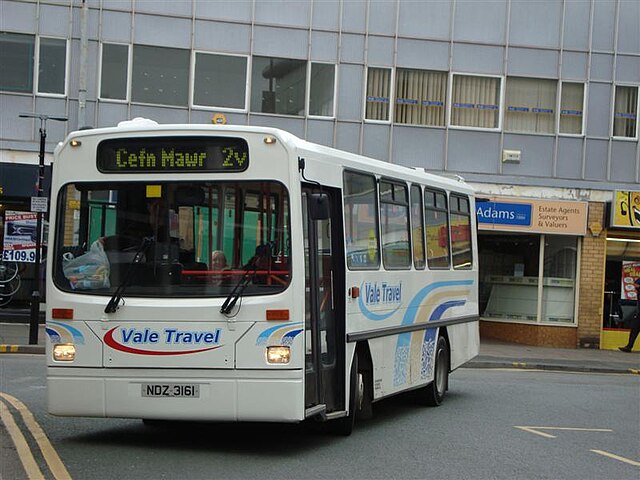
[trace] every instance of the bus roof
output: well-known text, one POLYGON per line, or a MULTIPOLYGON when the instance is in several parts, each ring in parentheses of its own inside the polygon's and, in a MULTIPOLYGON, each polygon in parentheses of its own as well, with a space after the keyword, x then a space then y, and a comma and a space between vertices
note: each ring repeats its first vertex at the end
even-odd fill
POLYGON ((56 155, 71 139, 94 136, 117 136, 130 133, 135 135, 156 134, 167 132, 198 134, 211 134, 217 132, 248 134, 265 134, 274 136, 288 148, 302 154, 325 157, 326 159, 340 157, 343 167, 377 173, 381 175, 409 180, 419 178, 425 183, 444 188, 469 193, 473 193, 473 188, 464 182, 460 176, 454 179, 426 172, 423 168, 404 166, 344 151, 304 140, 284 130, 272 127, 210 124, 159 124, 152 120, 139 117, 131 120, 121 122, 116 126, 81 130, 70 132, 64 142, 59 143, 54 152, 56 155))

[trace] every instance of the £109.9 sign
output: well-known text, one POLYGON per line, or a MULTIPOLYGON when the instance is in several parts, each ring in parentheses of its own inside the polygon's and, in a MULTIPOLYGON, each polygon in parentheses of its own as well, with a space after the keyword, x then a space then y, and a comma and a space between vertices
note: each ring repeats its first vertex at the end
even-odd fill
POLYGON ((11 261, 33 263, 35 262, 35 251, 37 236, 37 214, 32 212, 27 212, 5 211, 4 238, 2 257, 4 261, 11 261))

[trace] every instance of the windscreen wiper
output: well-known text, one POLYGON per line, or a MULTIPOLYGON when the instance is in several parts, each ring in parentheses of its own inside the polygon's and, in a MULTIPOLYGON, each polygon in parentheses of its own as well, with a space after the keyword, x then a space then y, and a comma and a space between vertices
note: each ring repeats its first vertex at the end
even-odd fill
POLYGON ((257 261, 253 261, 251 265, 245 271, 242 277, 235 286, 219 310, 223 315, 227 315, 231 312, 247 286, 253 279, 256 275, 257 269, 257 261))
POLYGON ((124 293, 128 285, 133 273, 136 269, 138 264, 140 264, 146 251, 152 243, 152 239, 148 237, 144 237, 142 242, 135 254, 121 282, 110 299, 104 310, 105 313, 114 313, 118 309, 124 293))

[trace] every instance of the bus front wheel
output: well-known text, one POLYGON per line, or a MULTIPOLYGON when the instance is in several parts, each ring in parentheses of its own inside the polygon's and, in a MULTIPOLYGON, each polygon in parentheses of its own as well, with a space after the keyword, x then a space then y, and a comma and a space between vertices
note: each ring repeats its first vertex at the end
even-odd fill
POLYGON ((358 359, 358 355, 356 354, 353 359, 350 375, 348 404, 349 411, 348 415, 344 417, 330 421, 332 431, 337 434, 345 436, 349 436, 352 432, 355 423, 356 413, 361 404, 363 388, 363 376, 361 372, 359 372, 358 359))
POLYGON ((443 402, 448 386, 449 364, 449 348, 447 340, 443 336, 439 336, 436 345, 434 360, 434 376, 433 381, 424 388, 424 392, 422 396, 426 405, 431 406, 439 406, 443 402))

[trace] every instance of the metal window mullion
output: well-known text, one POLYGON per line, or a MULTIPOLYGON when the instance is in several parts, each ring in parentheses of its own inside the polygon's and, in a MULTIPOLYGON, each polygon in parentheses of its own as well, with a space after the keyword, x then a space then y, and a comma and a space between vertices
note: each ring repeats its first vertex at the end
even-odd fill
POLYGON ((540 237, 539 256, 539 267, 538 280, 537 299, 537 303, 536 322, 541 324, 542 320, 542 307, 544 283, 544 263, 545 241, 545 235, 541 233, 540 237))

